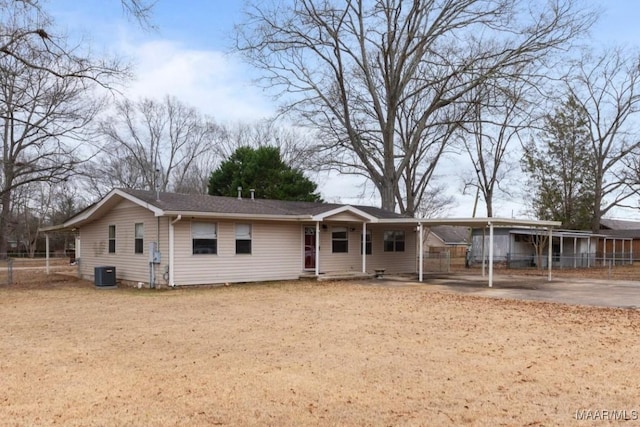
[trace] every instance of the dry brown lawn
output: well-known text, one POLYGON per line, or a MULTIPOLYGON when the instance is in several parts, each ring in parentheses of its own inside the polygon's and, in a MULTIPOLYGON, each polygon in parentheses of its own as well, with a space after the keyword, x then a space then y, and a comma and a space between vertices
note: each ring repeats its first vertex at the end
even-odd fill
POLYGON ((159 291, 130 289, 95 290, 91 284, 56 274, 43 280, 42 273, 24 274, 18 284, 0 289, 0 423, 4 425, 311 425, 571 425, 592 425, 593 421, 576 422, 576 410, 625 410, 632 419, 640 408, 640 311, 579 307, 545 303, 500 300, 437 292, 425 287, 384 287, 345 282, 292 282, 159 291))

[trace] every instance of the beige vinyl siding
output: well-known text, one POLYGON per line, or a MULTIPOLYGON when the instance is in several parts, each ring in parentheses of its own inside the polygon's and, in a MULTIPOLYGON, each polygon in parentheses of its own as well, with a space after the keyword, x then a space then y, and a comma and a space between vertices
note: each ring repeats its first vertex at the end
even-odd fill
MULTIPOLYGON (((385 268, 388 273, 416 273, 416 237, 415 226, 384 225, 372 224, 367 224, 367 230, 371 232, 372 238, 372 255, 367 255, 366 264, 366 271, 371 272, 377 268, 385 268), (384 252, 384 244, 383 239, 384 231, 400 230, 405 232, 405 252, 384 252)), ((326 223, 326 229, 320 228, 320 272, 349 271, 362 271, 361 239, 362 229, 362 223, 334 223, 336 224, 326 223), (349 240, 348 247, 348 253, 332 253, 332 227, 347 227, 349 240)))
POLYGON ((376 224, 368 227, 372 232, 372 255, 367 256, 367 270, 370 272, 377 268, 383 268, 390 273, 415 273, 417 270, 417 242, 416 238, 417 234, 415 226, 380 225, 376 224), (405 248, 404 252, 384 252, 384 231, 394 231, 396 230, 405 232, 405 248))
POLYGON ((168 227, 166 218, 156 218, 152 212, 129 201, 122 201, 103 217, 80 228, 80 269, 83 279, 94 280, 94 268, 100 266, 115 266, 117 278, 123 280, 149 283, 149 242, 158 241, 158 230, 160 239, 161 264, 156 266, 156 273, 157 283, 163 283, 162 276, 165 266, 168 262, 168 227), (144 237, 143 254, 134 253, 135 243, 135 223, 144 223, 144 237), (108 253, 108 225, 116 225, 116 253, 108 253))
MULTIPOLYGON (((367 255, 366 271, 371 272, 377 268, 384 268, 390 273, 416 273, 416 237, 415 226, 367 224, 367 231, 371 232, 371 255, 367 255), (392 230, 405 231, 405 245, 404 252, 384 252, 384 232, 392 230)), ((362 244, 362 223, 325 223, 326 229, 320 228, 320 272, 347 271, 362 271, 362 255, 360 251, 362 244), (347 227, 349 239, 349 253, 333 253, 332 248, 331 232, 333 227, 347 227)))
POLYGON ((181 220, 175 224, 175 248, 174 277, 177 285, 212 284, 230 282, 242 282, 297 279, 302 271, 303 247, 301 236, 302 230, 300 223, 236 221, 223 220, 211 221, 217 223, 217 254, 208 254, 192 255, 191 220, 181 220), (252 254, 236 254, 235 237, 235 222, 252 225, 252 254))

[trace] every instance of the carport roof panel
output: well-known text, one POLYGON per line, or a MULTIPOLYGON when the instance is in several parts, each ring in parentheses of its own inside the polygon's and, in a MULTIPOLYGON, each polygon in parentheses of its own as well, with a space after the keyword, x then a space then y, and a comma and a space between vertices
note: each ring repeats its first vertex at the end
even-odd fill
MULTIPOLYGON (((502 227, 507 226, 523 226, 544 228, 559 227, 562 223, 558 221, 535 220, 527 219, 501 218, 495 218, 445 218, 423 219, 412 219, 416 223, 420 223, 427 226, 444 225, 448 225, 472 227, 487 227, 490 225, 502 227)), ((403 220, 389 219, 382 219, 378 222, 387 223, 399 222, 403 220)), ((405 218, 404 222, 410 221, 405 218)))

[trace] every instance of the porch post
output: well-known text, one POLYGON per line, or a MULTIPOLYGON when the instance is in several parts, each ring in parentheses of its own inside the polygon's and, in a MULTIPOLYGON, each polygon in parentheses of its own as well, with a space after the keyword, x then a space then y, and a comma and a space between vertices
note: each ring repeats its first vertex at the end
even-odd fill
POLYGON ((419 230, 418 232, 420 241, 419 246, 419 282, 423 282, 423 244, 424 246, 423 237, 423 225, 421 221, 419 224, 419 230))
POLYGON ((46 274, 49 275, 50 273, 50 246, 49 234, 45 232, 45 246, 46 256, 45 254, 46 260, 46 274))
POLYGON ((493 223, 489 221, 489 275, 489 279, 488 286, 492 288, 493 280, 493 250, 494 232, 493 223))
POLYGON ((633 262, 633 238, 631 238, 630 241, 630 263, 632 266, 633 262))
POLYGON ((552 240, 553 236, 552 231, 553 231, 552 227, 549 227, 548 246, 548 281, 552 281, 552 240))
POLYGON ((485 250, 486 230, 486 225, 483 229, 482 249, 482 277, 485 277, 485 266, 486 262, 485 255, 485 250))
POLYGON ((366 222, 363 221, 362 226, 362 273, 366 273, 366 222))
MULTIPOLYGON (((587 262, 587 268, 591 267, 590 266, 591 247, 591 243, 592 239, 589 235, 588 240, 588 245, 587 262)), ((597 250, 597 246, 596 244, 596 248, 597 250)))
POLYGON ((319 262, 320 240, 320 222, 316 220, 316 229, 315 250, 315 276, 319 278, 319 262))
POLYGON ((574 269, 577 268, 577 236, 574 236, 574 249, 573 251, 574 261, 573 265, 574 269))
POLYGON ((600 265, 605 266, 606 264, 606 245, 607 241, 606 237, 604 237, 603 242, 603 253, 602 264, 600 265))
POLYGON ((169 229, 168 244, 169 258, 169 275, 168 286, 173 287, 175 282, 174 263, 174 256, 175 258, 174 249, 174 241, 175 237, 174 224, 169 217, 169 229))
POLYGON ((560 269, 563 269, 563 244, 564 236, 561 232, 559 237, 560 241, 560 254, 559 258, 560 262, 560 269))

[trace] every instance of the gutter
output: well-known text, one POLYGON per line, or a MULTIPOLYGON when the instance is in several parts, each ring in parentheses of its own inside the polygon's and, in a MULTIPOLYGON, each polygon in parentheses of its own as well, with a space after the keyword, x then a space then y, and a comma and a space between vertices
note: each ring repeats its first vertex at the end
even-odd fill
POLYGON ((175 250, 174 249, 174 225, 182 219, 182 215, 178 214, 176 218, 172 221, 170 221, 169 226, 169 240, 168 244, 169 248, 168 247, 169 253, 169 278, 168 283, 171 288, 176 286, 174 275, 175 250))

